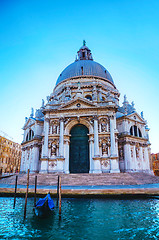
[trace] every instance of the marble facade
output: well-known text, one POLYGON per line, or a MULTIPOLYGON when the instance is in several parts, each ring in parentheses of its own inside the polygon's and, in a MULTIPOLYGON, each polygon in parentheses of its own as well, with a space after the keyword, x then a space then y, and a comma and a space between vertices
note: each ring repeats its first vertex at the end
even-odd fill
POLYGON ((44 100, 40 109, 36 110, 35 115, 32 109, 30 117, 26 119, 24 127, 24 138, 22 144, 21 172, 26 172, 28 168, 33 172, 53 173, 54 172, 70 173, 70 132, 73 127, 79 124, 86 126, 89 132, 89 173, 99 173, 108 172, 112 173, 142 171, 150 172, 150 147, 147 122, 145 120, 142 112, 139 116, 134 107, 134 103, 129 104, 125 95, 123 105, 119 107, 119 100, 120 94, 115 85, 108 71, 101 65, 93 61, 92 55, 90 49, 84 44, 78 52, 78 57, 74 63, 70 65, 60 74, 52 94, 46 98, 48 103, 44 104, 44 100))

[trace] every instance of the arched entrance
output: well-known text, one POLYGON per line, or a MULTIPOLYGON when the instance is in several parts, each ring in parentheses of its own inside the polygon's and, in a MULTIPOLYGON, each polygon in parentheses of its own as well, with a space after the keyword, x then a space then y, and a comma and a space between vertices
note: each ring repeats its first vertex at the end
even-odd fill
POLYGON ((89 132, 87 127, 81 124, 76 124, 71 130, 70 135, 71 133, 70 142, 69 167, 70 174, 71 173, 88 173, 89 171, 89 145, 88 138, 89 140, 88 134, 89 132))

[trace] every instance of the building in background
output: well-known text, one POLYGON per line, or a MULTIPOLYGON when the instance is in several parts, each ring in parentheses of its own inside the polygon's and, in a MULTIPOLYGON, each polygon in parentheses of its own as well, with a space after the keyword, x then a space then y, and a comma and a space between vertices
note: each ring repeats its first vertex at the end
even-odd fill
POLYGON ((153 171, 155 175, 159 176, 159 153, 155 153, 157 154, 152 153, 151 155, 151 159, 150 166, 153 171))
POLYGON ((10 140, 2 136, 0 136, 0 171, 3 173, 15 173, 20 171, 21 155, 21 145, 10 140))
POLYGON ((127 172, 151 172, 150 167, 150 154, 149 129, 145 120, 142 111, 141 115, 136 112, 133 101, 130 105, 125 95, 123 105, 119 107, 119 100, 120 94, 109 72, 100 64, 94 61, 92 55, 91 51, 86 45, 84 40, 84 43, 77 53, 78 55, 75 61, 64 69, 57 80, 56 85, 51 95, 47 97, 47 101, 46 106, 42 100, 42 105, 40 109, 36 110, 35 117, 33 110, 29 118, 27 118, 24 127, 24 138, 22 144, 22 150, 21 171, 27 171, 28 167, 33 172, 39 171, 44 172, 83 173, 101 173, 108 172, 112 173, 127 172))

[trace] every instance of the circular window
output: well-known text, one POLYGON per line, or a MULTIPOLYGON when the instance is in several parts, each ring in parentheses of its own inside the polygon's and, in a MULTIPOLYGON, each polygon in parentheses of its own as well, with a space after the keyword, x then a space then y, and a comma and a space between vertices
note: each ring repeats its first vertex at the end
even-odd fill
POLYGON ((82 105, 79 103, 75 106, 80 107, 82 105))

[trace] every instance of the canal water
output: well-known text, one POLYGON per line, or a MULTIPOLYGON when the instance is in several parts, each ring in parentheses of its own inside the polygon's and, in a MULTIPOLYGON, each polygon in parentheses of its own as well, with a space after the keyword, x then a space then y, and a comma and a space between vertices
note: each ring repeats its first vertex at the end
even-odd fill
POLYGON ((134 239, 159 239, 159 199, 140 199, 122 200, 100 199, 62 199, 62 218, 60 222, 59 220, 57 207, 55 210, 54 215, 47 219, 38 219, 33 212, 33 208, 34 198, 28 198, 27 213, 27 217, 25 221, 23 220, 25 198, 17 198, 15 210, 13 207, 13 198, 8 198, 0 197, 0 239, 41 239, 84 240, 82 239, 91 240, 106 240, 127 239, 125 240, 134 239))

